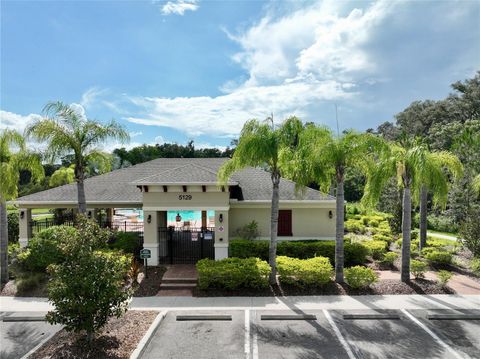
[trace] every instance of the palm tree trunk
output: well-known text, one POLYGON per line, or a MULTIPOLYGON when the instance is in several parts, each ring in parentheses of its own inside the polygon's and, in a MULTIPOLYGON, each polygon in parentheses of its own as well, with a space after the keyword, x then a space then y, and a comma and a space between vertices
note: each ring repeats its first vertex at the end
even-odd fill
POLYGON ((271 236, 269 250, 269 263, 271 267, 271 273, 269 279, 270 284, 272 285, 276 284, 276 263, 277 241, 278 222, 279 206, 279 187, 280 175, 274 171, 272 174, 272 180, 273 186, 271 206, 271 236))
POLYGON ((4 284, 8 282, 8 224, 6 203, 0 196, 0 283, 4 284))
POLYGON ((426 187, 422 185, 420 196, 420 209, 419 232, 419 249, 421 250, 426 246, 427 236, 427 208, 428 192, 426 187))
POLYGON ((337 181, 336 206, 336 233, 335 256, 335 281, 338 283, 344 283, 344 183, 343 177, 337 181))
POLYGON ((411 194, 410 187, 405 187, 403 195, 403 204, 402 227, 402 233, 403 237, 402 242, 402 253, 401 278, 401 282, 408 282, 410 279, 410 252, 411 230, 411 194))
POLYGON ((77 161, 75 165, 75 179, 77 183, 77 196, 79 213, 81 214, 85 214, 86 212, 86 202, 84 184, 84 174, 83 167, 81 161, 77 161))

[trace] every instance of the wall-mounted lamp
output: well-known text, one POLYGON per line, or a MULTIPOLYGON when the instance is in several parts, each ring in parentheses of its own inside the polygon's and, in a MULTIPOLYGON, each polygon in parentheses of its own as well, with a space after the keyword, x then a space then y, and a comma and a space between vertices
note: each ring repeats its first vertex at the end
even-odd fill
POLYGON ((182 218, 179 213, 177 213, 176 218, 176 222, 181 222, 182 218))
POLYGON ((147 216, 147 223, 151 223, 152 217, 150 214, 147 216))
POLYGON ((219 238, 219 241, 223 241, 223 238, 219 238))
POLYGON ((88 218, 91 219, 92 217, 92 211, 88 211, 88 218))
POLYGON ((223 221, 223 214, 220 214, 219 217, 219 222, 222 223, 223 221))
POLYGON ((329 210, 328 215, 328 216, 331 220, 333 218, 333 214, 332 210, 329 210))
POLYGON ((22 211, 20 213, 20 219, 23 219, 25 215, 25 213, 26 212, 22 211))

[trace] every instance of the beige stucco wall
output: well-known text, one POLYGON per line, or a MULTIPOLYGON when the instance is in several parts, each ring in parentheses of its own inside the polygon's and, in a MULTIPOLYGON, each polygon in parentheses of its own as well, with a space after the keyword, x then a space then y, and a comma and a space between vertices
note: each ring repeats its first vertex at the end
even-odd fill
MULTIPOLYGON (((279 237, 279 239, 291 240, 300 239, 334 239, 335 235, 335 213, 334 204, 329 208, 290 208, 287 206, 280 206, 281 209, 292 209, 292 225, 293 237, 279 237), (333 215, 332 219, 329 218, 328 213, 331 209, 333 215)), ((253 220, 257 221, 260 233, 260 238, 267 239, 270 235, 270 208, 230 208, 230 238, 236 238, 235 231, 239 228, 247 224, 253 220)))
POLYGON ((227 210, 229 206, 229 195, 228 191, 224 192, 219 191, 217 192, 173 192, 169 186, 169 192, 143 192, 143 210, 180 210, 184 209, 193 210, 227 210))

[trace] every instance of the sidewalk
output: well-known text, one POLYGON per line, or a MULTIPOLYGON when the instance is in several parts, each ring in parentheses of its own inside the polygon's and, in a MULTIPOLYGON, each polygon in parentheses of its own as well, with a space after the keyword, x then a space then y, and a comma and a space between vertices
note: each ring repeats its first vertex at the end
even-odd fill
MULTIPOLYGON (((330 310, 355 309, 480 309, 480 295, 371 295, 369 296, 303 296, 281 297, 213 297, 207 298, 185 297, 153 297, 133 298, 129 309, 138 310, 142 309, 169 310, 184 310, 201 309, 205 310, 262 309, 276 310, 301 309, 325 309, 330 310)), ((0 297, 0 310, 5 311, 38 312, 52 309, 46 298, 0 297)))

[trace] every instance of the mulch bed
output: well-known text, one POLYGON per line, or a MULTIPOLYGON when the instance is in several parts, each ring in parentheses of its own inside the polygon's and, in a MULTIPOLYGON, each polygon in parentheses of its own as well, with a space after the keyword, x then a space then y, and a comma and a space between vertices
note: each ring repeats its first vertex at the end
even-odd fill
POLYGON ((156 296, 160 290, 160 286, 162 278, 166 270, 166 268, 162 266, 149 266, 147 270, 147 278, 144 277, 143 266, 141 269, 141 273, 139 273, 137 281, 139 282, 139 287, 135 290, 134 297, 156 296))
POLYGON ((319 295, 375 295, 398 294, 451 294, 455 293, 448 288, 440 288, 435 281, 421 279, 417 279, 406 283, 396 280, 382 280, 376 283, 369 288, 363 289, 354 289, 345 284, 340 284, 332 282, 324 286, 303 288, 290 285, 281 285, 270 286, 269 288, 256 290, 247 288, 245 289, 228 291, 228 290, 215 289, 203 290, 196 288, 193 292, 193 296, 197 297, 242 296, 272 297, 275 296, 296 296, 319 295))
POLYGON ((157 315, 157 311, 130 311, 120 318, 112 318, 90 344, 86 340, 84 334, 72 333, 68 333, 63 328, 29 358, 38 359, 50 358, 54 359, 85 358, 100 358, 118 359, 129 358, 157 315))

